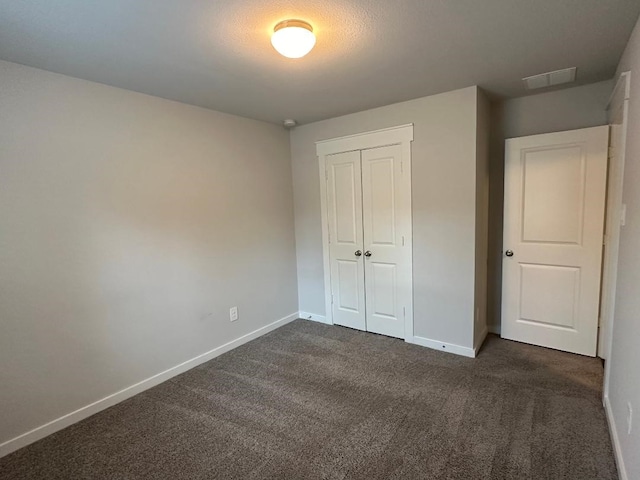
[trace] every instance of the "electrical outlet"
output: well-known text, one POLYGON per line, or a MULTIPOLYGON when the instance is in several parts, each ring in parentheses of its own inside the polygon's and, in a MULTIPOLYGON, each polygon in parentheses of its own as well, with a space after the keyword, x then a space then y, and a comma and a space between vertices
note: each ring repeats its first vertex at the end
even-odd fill
POLYGON ((632 419, 633 411, 632 406, 630 402, 629 401, 627 405, 628 409, 628 413, 627 420, 628 428, 627 433, 630 435, 632 431, 632 419))
POLYGON ((230 309, 230 321, 232 322, 238 320, 238 308, 239 307, 235 306, 231 308, 230 309))

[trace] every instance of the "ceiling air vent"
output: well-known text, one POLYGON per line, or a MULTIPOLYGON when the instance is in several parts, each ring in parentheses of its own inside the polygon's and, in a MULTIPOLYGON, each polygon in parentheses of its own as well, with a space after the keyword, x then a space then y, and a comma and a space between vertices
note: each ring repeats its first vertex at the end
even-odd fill
POLYGON ((576 67, 572 67, 570 68, 564 69, 527 77, 523 78, 524 85, 527 89, 531 90, 553 86, 559 85, 561 84, 574 82, 576 78, 576 67))

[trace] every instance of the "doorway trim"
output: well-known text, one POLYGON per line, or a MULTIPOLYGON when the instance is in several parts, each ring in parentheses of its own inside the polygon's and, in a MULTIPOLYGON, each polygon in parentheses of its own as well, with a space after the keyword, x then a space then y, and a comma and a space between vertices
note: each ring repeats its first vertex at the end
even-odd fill
POLYGON ((609 291, 609 307, 607 312, 602 312, 599 347, 604 346, 604 351, 597 354, 605 359, 605 367, 603 396, 606 405, 608 399, 612 348, 615 305, 615 292, 617 276, 618 250, 620 235, 620 225, 622 210, 622 194, 624 173, 626 142, 628 123, 628 107, 630 96, 630 72, 623 72, 619 77, 607 107, 609 125, 611 125, 617 112, 622 112, 622 139, 620 151, 613 157, 618 163, 616 167, 619 174, 608 190, 607 195, 607 228, 611 215, 611 220, 617 219, 617 226, 612 235, 608 227, 605 231, 608 235, 606 242, 613 247, 612 254, 603 257, 602 292, 609 291))
MULTIPOLYGON (((334 154, 360 150, 364 150, 393 145, 400 145, 402 149, 403 167, 411 180, 411 143, 413 139, 413 123, 351 135, 327 139, 316 142, 316 151, 318 159, 321 208, 322 238, 324 281, 325 309, 325 319, 327 324, 333 324, 329 244, 329 230, 327 204, 327 189, 326 156, 334 154)), ((414 343, 413 295, 412 261, 411 260, 409 285, 411 290, 411 300, 405 313, 404 338, 407 342, 414 343)), ((412 221, 410 221, 410 230, 405 241, 412 258, 413 249, 412 244, 412 221)), ((411 198, 411 191, 409 191, 409 214, 412 215, 411 198)), ((408 181, 409 189, 412 181, 408 181)))
POLYGON ((606 202, 605 238, 604 236, 605 249, 603 259, 600 314, 599 323, 598 356, 606 360, 610 356, 612 335, 613 320, 615 308, 615 294, 617 279, 617 269, 622 207, 622 193, 624 173, 627 126, 628 116, 628 106, 630 95, 630 72, 624 72, 620 76, 612 93, 607 108, 608 122, 610 126, 610 140, 613 133, 612 127, 619 118, 621 122, 621 144, 618 151, 612 152, 611 143, 609 147, 608 184, 606 202), (611 177, 613 172, 616 178, 611 177))

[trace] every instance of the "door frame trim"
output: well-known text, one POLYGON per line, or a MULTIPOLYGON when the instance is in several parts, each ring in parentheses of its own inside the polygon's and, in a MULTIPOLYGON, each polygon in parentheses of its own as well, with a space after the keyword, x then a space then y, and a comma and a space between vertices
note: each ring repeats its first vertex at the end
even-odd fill
MULTIPOLYGON (((601 353, 606 357, 604 374, 603 401, 605 405, 609 402, 609 388, 611 363, 610 359, 613 348, 613 331, 615 316, 615 293, 617 276, 612 273, 617 273, 618 253, 617 245, 620 238, 619 228, 616 237, 606 239, 610 243, 615 244, 616 248, 614 253, 609 259, 605 256, 602 262, 610 261, 606 270, 603 262, 601 287, 603 293, 607 287, 613 291, 613 297, 609 299, 610 305, 608 319, 601 319, 601 327, 603 322, 605 327, 600 329, 600 335, 605 337, 599 339, 599 345, 606 345, 606 351, 601 353), (609 271, 609 277, 605 276, 605 271, 609 271)), ((612 114, 619 109, 623 109, 623 140, 618 160, 620 172, 619 184, 612 186, 620 190, 614 192, 608 189, 607 194, 607 204, 613 202, 612 213, 620 218, 622 203, 622 194, 626 148, 626 142, 628 130, 628 113, 630 97, 630 88, 631 72, 623 72, 619 77, 607 107, 609 125, 612 121, 612 114)), ((616 449, 618 445, 614 442, 616 449)), ((607 223, 611 219, 607 218, 607 223)))
MULTIPOLYGON (((414 125, 410 123, 404 125, 323 140, 316 142, 316 153, 318 158, 321 206, 322 240, 324 279, 325 311, 325 321, 329 324, 333 324, 329 246, 329 231, 327 203, 326 157, 329 155, 394 145, 400 145, 402 149, 403 167, 409 178, 409 212, 412 218, 411 191, 411 147, 414 125)), ((404 337, 405 341, 413 343, 414 339, 413 294, 413 254, 412 237, 413 224, 412 220, 409 224, 409 231, 404 244, 409 248, 411 276, 404 285, 411 294, 411 300, 406 308, 405 319, 404 337)))
POLYGON ((601 275, 601 298, 599 322, 598 356, 606 360, 609 356, 611 351, 612 328, 614 319, 618 256, 620 238, 622 199, 629 104, 630 94, 630 72, 622 72, 618 79, 607 106, 608 123, 610 127, 610 142, 611 140, 611 128, 615 121, 615 115, 620 111, 622 115, 622 141, 618 153, 612 157, 608 154, 608 170, 605 221, 605 236, 606 242, 601 275), (613 171, 617 172, 617 178, 610 178, 613 171), (611 227, 616 218, 618 223, 616 228, 611 227), (616 161, 615 168, 612 168, 612 161, 616 161))

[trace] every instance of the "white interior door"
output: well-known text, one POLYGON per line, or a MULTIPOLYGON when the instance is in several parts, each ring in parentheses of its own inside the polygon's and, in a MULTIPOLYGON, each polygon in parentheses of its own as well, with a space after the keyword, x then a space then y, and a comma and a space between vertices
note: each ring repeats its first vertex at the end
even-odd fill
POLYGON ((329 228, 329 249, 333 323, 366 331, 365 302, 362 210, 361 164, 359 151, 354 151, 326 156, 328 224, 329 228))
POLYGON ((364 244, 364 259, 366 299, 366 323, 368 331, 400 338, 405 337, 405 316, 411 300, 411 250, 407 240, 411 228, 410 207, 410 176, 404 173, 402 153, 404 149, 399 145, 362 150, 362 181, 364 244))
POLYGON ((606 181, 608 126, 511 139, 506 141, 505 182, 502 334, 505 338, 591 356, 596 355, 606 181))

